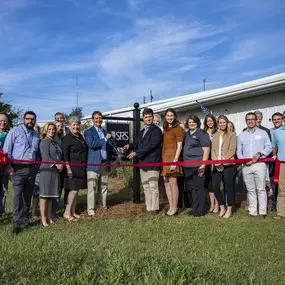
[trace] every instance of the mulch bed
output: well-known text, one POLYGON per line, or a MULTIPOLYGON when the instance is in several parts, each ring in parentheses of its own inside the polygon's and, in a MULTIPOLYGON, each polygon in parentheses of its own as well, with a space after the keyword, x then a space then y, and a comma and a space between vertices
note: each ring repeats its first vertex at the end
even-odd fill
MULTIPOLYGON (((82 218, 91 219, 105 219, 103 220, 112 219, 124 219, 133 218, 141 216, 148 214, 145 208, 145 204, 142 202, 137 204, 131 201, 132 191, 130 188, 126 188, 122 180, 117 178, 110 178, 109 182, 114 190, 108 203, 108 208, 107 210, 100 207, 96 209, 94 217, 89 217, 85 211, 86 207, 86 203, 80 203, 78 209, 80 214, 80 207, 82 211, 80 215, 82 218), (126 197, 129 197, 128 202, 126 198, 126 197)), ((236 198, 236 205, 239 210, 242 210, 246 204, 246 195, 243 193, 237 193, 236 198)), ((161 209, 160 214, 164 214, 168 209, 167 203, 159 205, 161 209)))
POLYGON ((134 203, 130 201, 129 201, 119 204, 115 205, 108 208, 107 210, 100 207, 95 211, 95 216, 93 217, 89 217, 86 212, 82 213, 80 216, 84 218, 97 219, 119 219, 132 218, 144 215, 146 214, 145 206, 143 203, 137 204, 134 203))

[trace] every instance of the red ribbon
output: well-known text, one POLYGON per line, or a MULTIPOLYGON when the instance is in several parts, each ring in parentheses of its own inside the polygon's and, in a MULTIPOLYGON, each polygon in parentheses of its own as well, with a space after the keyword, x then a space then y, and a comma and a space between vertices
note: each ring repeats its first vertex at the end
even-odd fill
MULTIPOLYGON (((27 160, 9 159, 7 155, 0 148, 0 160, 5 167, 9 162, 21 164, 21 163, 28 164, 51 164, 49 165, 58 164, 63 164, 73 166, 104 166, 111 167, 113 166, 117 168, 122 167, 140 167, 173 166, 171 165, 180 166, 195 166, 199 165, 228 164, 244 164, 253 160, 249 158, 243 159, 239 159, 217 160, 195 161, 184 161, 170 162, 148 163, 141 163, 119 164, 95 164, 79 163, 57 162, 40 161, 34 160, 27 160)), ((276 162, 276 165, 274 177, 274 184, 278 184, 279 175, 280 167, 280 161, 276 159, 272 158, 264 158, 257 161, 266 163, 271 162, 276 162)))
POLYGON ((280 162, 277 158, 275 164, 274 180, 274 184, 277 185, 278 185, 279 178, 280 168, 280 162))
MULTIPOLYGON (((115 166, 116 168, 121 167, 140 167, 173 166, 171 165, 180 166, 194 166, 201 165, 224 164, 243 164, 252 161, 252 159, 248 158, 244 159, 236 159, 222 160, 190 161, 165 162, 153 163, 139 163, 131 164, 133 163, 119 164, 96 164, 65 162, 50 162, 46 161, 28 160, 24 160, 10 159, 10 162, 12 163, 39 164, 51 164, 49 165, 58 164, 63 164, 73 166, 105 166, 110 167, 115 166)), ((275 162, 275 159, 271 158, 265 158, 258 160, 258 162, 275 162)))

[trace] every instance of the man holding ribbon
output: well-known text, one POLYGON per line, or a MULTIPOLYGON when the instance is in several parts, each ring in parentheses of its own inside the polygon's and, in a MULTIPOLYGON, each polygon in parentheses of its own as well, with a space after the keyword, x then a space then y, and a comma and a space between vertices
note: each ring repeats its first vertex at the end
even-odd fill
POLYGON ((267 168, 264 162, 257 163, 259 159, 267 157, 272 152, 272 148, 269 136, 266 131, 259 128, 257 122, 257 115, 251 112, 246 114, 245 119, 247 127, 238 137, 237 150, 237 156, 239 159, 250 158, 251 160, 244 165, 242 171, 245 184, 247 189, 248 201, 249 205, 248 209, 251 217, 258 217, 258 211, 260 218, 265 218, 267 211, 267 195, 265 186, 266 182, 266 176, 267 168))
POLYGON ((8 134, 5 141, 3 150, 8 155, 9 159, 18 160, 25 160, 25 162, 17 161, 18 162, 13 161, 8 167, 8 172, 10 175, 14 190, 13 207, 13 233, 17 235, 20 231, 20 226, 28 226, 28 218, 30 205, 36 172, 36 166, 32 163, 28 163, 27 161, 36 160, 38 155, 39 139, 39 134, 33 130, 36 122, 36 114, 32 111, 27 111, 24 115, 24 124, 11 130, 8 134))
MULTIPOLYGON (((139 133, 135 144, 134 145, 134 150, 128 156, 129 159, 132 159, 137 156, 140 163, 161 163, 161 155, 162 133, 160 128, 153 123, 153 110, 149 108, 145 108, 142 113, 145 126, 139 133)), ((145 196, 145 200, 146 208, 148 212, 153 214, 157 214, 159 210, 159 179, 161 166, 140 166, 140 174, 145 196)), ((129 148, 128 144, 125 148, 129 148)))
POLYGON ((95 196, 98 191, 98 187, 101 186, 101 192, 103 208, 107 210, 107 195, 109 172, 109 167, 103 165, 106 164, 110 164, 111 159, 112 155, 112 147, 108 142, 111 138, 111 134, 107 134, 106 130, 102 129, 103 116, 101 112, 95 110, 92 115, 92 119, 94 126, 88 129, 84 133, 86 143, 88 147, 88 153, 87 164, 103 164, 100 166, 87 166, 87 186, 88 190, 87 199, 87 209, 88 215, 92 217, 95 215, 96 201, 95 196))

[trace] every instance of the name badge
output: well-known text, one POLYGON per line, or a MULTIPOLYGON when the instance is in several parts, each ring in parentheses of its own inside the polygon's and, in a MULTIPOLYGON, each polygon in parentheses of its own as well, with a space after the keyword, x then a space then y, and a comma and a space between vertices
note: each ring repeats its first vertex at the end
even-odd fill
POLYGON ((256 134, 255 139, 261 139, 261 135, 257 135, 256 134))
POLYGON ((33 152, 29 152, 28 157, 29 160, 32 160, 33 158, 33 152))

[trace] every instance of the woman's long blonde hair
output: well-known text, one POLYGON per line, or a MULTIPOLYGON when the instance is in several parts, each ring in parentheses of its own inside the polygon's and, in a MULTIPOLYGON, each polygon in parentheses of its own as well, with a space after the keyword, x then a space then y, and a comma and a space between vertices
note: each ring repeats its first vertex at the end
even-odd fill
POLYGON ((45 124, 42 131, 41 135, 41 139, 42 139, 46 138, 47 132, 50 125, 54 126, 55 130, 55 134, 53 140, 56 141, 58 140, 57 131, 56 125, 52 122, 49 122, 45 124))

